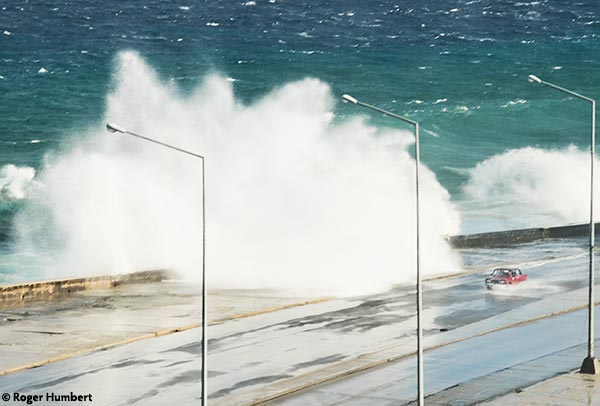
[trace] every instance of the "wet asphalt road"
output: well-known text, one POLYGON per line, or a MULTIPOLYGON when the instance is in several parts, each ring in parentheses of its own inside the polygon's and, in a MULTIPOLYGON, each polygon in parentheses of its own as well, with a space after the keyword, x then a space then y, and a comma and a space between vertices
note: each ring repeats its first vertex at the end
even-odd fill
MULTIPOLYGON (((258 390, 261 386, 315 371, 327 365, 381 349, 414 342, 414 289, 410 286, 402 286, 387 292, 363 297, 339 299, 229 322, 209 327, 209 396, 212 401, 222 400, 230 396, 258 390)), ((174 402, 181 404, 197 404, 200 393, 200 330, 189 331, 91 354, 0 378, 0 392, 31 394, 51 392, 62 393, 93 394, 95 404, 110 405, 132 404, 159 405, 174 402)), ((440 329, 453 329, 515 309, 559 293, 586 286, 585 257, 575 248, 554 251, 554 246, 537 247, 545 251, 545 258, 539 259, 525 250, 521 256, 508 252, 493 251, 508 264, 510 259, 521 261, 530 278, 527 284, 508 291, 486 291, 483 286, 484 272, 426 282, 424 294, 425 314, 425 335, 441 334, 440 329)), ((449 351, 467 358, 479 359, 489 345, 467 340, 459 347, 446 348, 438 357, 429 352, 426 367, 432 374, 436 369, 434 361, 440 365, 451 363, 449 351)), ((411 382, 413 358, 395 363, 402 372, 393 371, 394 380, 402 375, 407 388, 415 388, 411 382)), ((520 353, 528 357, 557 348, 530 345, 520 353)), ((432 375, 430 390, 441 390, 448 382, 432 375)), ((457 383, 470 377, 464 372, 472 368, 463 368, 455 374, 457 383)), ((473 251, 471 260, 478 266, 480 251, 473 251)), ((393 395, 410 400, 410 390, 393 395)), ((506 365, 490 362, 492 369, 506 365)), ((520 361, 507 359, 508 364, 520 361)), ((574 315, 572 323, 579 323, 574 315)))

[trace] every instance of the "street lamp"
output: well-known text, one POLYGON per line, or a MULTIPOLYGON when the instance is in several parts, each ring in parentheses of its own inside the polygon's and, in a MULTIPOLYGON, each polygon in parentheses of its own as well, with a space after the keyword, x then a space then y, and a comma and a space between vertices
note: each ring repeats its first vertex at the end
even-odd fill
POLYGON ((594 356, 594 267, 595 233, 595 225, 593 216, 594 210, 594 170, 595 140, 595 100, 564 88, 545 81, 534 75, 528 75, 529 82, 544 85, 591 103, 591 158, 590 173, 591 177, 590 190, 590 225, 589 248, 589 281, 588 304, 588 355, 583 362, 579 372, 589 374, 599 374, 600 368, 598 361, 594 356))
POLYGON ((206 306, 206 274, 205 270, 206 258, 206 240, 205 189, 205 160, 204 156, 146 137, 129 131, 118 125, 113 123, 107 123, 106 128, 109 132, 125 134, 142 139, 185 154, 190 155, 196 158, 200 158, 202 162, 201 170, 202 192, 202 349, 203 353, 202 358, 202 406, 207 406, 207 338, 206 331, 207 327, 206 306))
POLYGON ((423 349, 422 344, 423 338, 421 312, 422 314, 422 297, 421 293, 422 287, 422 283, 420 271, 420 258, 419 205, 419 167, 420 163, 419 142, 419 123, 415 121, 387 111, 372 105, 362 102, 347 94, 343 94, 342 99, 346 102, 361 106, 413 125, 415 129, 415 157, 416 165, 415 169, 416 179, 415 183, 416 193, 416 271, 417 281, 416 285, 417 305, 417 356, 418 372, 417 376, 418 390, 418 406, 424 406, 423 376, 423 349))

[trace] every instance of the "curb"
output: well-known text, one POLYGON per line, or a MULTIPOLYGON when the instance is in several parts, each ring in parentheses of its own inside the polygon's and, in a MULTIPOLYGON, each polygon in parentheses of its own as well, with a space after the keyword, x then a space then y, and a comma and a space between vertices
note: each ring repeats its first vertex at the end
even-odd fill
MULTIPOLYGON (((364 354, 332 364, 324 368, 284 380, 262 388, 259 394, 252 392, 214 401, 215 405, 238 405, 255 406, 267 403, 292 394, 323 384, 382 366, 415 355, 417 351, 411 351, 394 354, 392 347, 364 354), (287 389, 276 389, 287 386, 287 389)), ((521 320, 467 336, 428 346, 423 351, 430 351, 470 339, 549 318, 586 309, 586 304, 544 314, 525 320, 521 320)), ((595 305, 600 304, 599 300, 595 305)))

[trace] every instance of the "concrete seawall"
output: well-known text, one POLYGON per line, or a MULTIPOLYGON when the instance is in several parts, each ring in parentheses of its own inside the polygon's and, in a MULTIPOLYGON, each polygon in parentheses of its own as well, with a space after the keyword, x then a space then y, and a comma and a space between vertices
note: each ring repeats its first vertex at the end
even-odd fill
MULTIPOLYGON (((0 309, 13 307, 38 300, 45 300, 69 295, 86 290, 99 289, 109 289, 125 284, 158 282, 173 277, 173 272, 164 270, 152 270, 127 274, 77 278, 27 283, 12 285, 0 286, 0 309)), ((589 235, 589 224, 577 224, 564 226, 520 229, 446 237, 452 248, 479 248, 508 246, 547 239, 558 238, 585 237, 589 235)), ((600 236, 600 223, 596 223, 596 236, 600 236)))
MULTIPOLYGON (((507 246, 547 239, 558 238, 585 237, 589 235, 589 224, 572 225, 552 227, 519 229, 493 232, 453 236, 446 238, 453 248, 478 248, 507 246)), ((596 223, 595 236, 600 236, 600 223, 596 223)))
POLYGON ((0 286, 0 309, 12 308, 18 306, 34 301, 52 299, 63 296, 68 296, 81 291, 96 289, 108 289, 127 284, 156 282, 167 279, 173 276, 171 272, 164 270, 151 270, 127 274, 77 278, 27 283, 12 285, 0 286))

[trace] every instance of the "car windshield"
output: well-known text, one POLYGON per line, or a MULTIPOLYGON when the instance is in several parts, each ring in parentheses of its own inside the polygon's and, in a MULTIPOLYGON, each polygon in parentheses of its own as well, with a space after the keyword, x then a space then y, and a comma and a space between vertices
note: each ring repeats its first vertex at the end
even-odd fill
POLYGON ((513 275, 513 271, 506 269, 496 269, 492 272, 492 276, 497 276, 510 277, 513 275))

